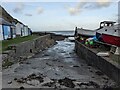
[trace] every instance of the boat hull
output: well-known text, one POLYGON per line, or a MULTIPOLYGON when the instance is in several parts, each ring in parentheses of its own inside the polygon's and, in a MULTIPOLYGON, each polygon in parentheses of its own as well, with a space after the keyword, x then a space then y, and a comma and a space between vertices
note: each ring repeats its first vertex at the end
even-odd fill
POLYGON ((96 32, 96 37, 98 40, 103 42, 102 35, 101 33, 96 32))
POLYGON ((103 42, 113 45, 120 47, 120 37, 111 35, 106 34, 102 34, 102 38, 103 42))

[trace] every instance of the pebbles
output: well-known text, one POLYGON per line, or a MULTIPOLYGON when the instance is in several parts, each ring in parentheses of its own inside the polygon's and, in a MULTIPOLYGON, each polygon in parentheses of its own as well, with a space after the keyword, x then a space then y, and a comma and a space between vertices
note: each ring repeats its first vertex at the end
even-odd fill
POLYGON ((57 80, 59 81, 57 82, 61 84, 59 85, 63 85, 70 88, 74 88, 75 86, 76 85, 72 82, 75 81, 65 77, 64 79, 57 80))
POLYGON ((19 79, 15 78, 14 80, 19 83, 26 83, 30 85, 34 85, 34 86, 39 84, 40 83, 44 82, 44 79, 42 75, 37 75, 33 73, 33 74, 30 75, 25 78, 21 78, 19 79))
POLYGON ((72 67, 80 67, 76 65, 74 66, 72 67))
POLYGON ((25 88, 22 86, 21 85, 20 90, 23 90, 25 88))
POLYGON ((40 84, 41 83, 37 80, 32 80, 25 82, 29 85, 35 86, 40 84))
POLYGON ((87 83, 82 83, 78 84, 80 87, 85 86, 89 87, 88 88, 92 86, 95 88, 100 88, 100 87, 96 82, 90 81, 87 83))
POLYGON ((46 65, 51 66, 53 66, 51 64, 47 63, 46 64, 46 65))
POLYGON ((12 81, 8 81, 8 84, 12 84, 12 81))
POLYGON ((25 83, 26 82, 26 78, 21 78, 19 79, 15 78, 14 80, 19 83, 25 83))
POLYGON ((55 84, 55 82, 49 82, 42 85, 43 86, 53 87, 55 84))
POLYGON ((100 76, 104 75, 102 72, 98 71, 95 72, 95 73, 100 76))

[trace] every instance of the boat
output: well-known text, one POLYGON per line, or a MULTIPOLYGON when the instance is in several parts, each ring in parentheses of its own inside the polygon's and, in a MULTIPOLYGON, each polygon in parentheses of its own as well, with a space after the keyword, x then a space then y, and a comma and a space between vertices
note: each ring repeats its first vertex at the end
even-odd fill
POLYGON ((104 21, 100 23, 100 28, 97 29, 96 36, 97 39, 102 42, 105 43, 112 45, 114 45, 118 47, 120 47, 120 24, 117 24, 115 25, 116 22, 110 21, 104 21))
POLYGON ((96 35, 96 30, 91 30, 87 29, 79 28, 76 27, 77 34, 81 36, 90 37, 92 37, 96 35))

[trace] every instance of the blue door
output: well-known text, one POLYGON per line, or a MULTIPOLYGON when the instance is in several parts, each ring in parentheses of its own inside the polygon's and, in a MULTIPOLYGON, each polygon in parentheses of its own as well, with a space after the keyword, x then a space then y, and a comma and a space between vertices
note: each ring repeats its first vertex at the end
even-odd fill
POLYGON ((11 38, 11 35, 10 26, 8 26, 4 25, 3 28, 4 36, 3 34, 4 38, 5 39, 11 38))

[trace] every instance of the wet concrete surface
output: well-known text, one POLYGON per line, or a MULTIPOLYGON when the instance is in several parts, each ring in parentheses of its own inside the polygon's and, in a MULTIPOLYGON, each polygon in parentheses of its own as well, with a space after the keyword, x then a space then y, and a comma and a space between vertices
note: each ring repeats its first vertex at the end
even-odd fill
POLYGON ((90 65, 86 64, 86 62, 78 57, 74 51, 74 42, 60 41, 58 41, 57 44, 50 48, 44 51, 25 61, 22 61, 18 63, 11 66, 10 68, 6 69, 3 70, 2 77, 3 88, 114 88, 116 87, 116 83, 109 78, 100 71, 99 70, 94 68, 90 65))

